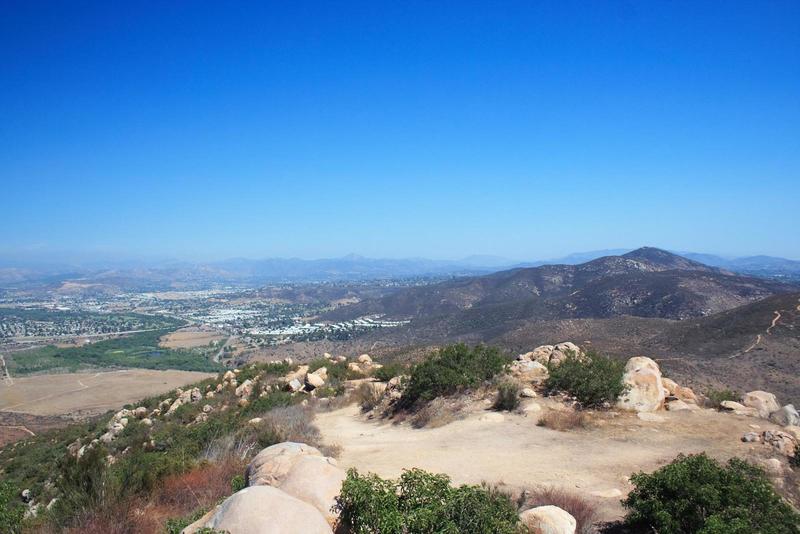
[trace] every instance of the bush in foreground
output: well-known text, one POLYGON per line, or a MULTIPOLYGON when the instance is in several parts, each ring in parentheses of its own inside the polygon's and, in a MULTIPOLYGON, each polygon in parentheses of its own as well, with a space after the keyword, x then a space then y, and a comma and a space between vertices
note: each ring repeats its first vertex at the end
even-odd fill
POLYGON ((585 407, 596 407, 601 406, 605 403, 612 403, 626 391, 623 381, 625 362, 599 355, 592 351, 583 356, 570 353, 560 365, 549 367, 549 376, 545 385, 549 390, 566 392, 575 397, 585 407))
POLYGON ((703 534, 743 534, 757 532, 764 534, 797 534, 800 530, 800 517, 774 490, 763 471, 737 458, 733 458, 724 466, 704 454, 685 456, 681 455, 670 464, 650 474, 639 473, 630 477, 635 488, 622 503, 629 511, 626 523, 664 534, 698 533, 703 534))
POLYGON ((491 379, 502 372, 510 360, 494 347, 478 346, 471 348, 464 344, 455 344, 444 348, 412 368, 408 382, 399 403, 401 408, 409 408, 419 401, 428 402, 438 397, 450 395, 469 387, 473 387, 491 379))
POLYGON ((499 411, 513 411, 519 408, 521 387, 518 383, 511 381, 504 381, 498 384, 498 391, 492 408, 499 411))
POLYGON ((507 496, 488 488, 473 486, 451 487, 449 477, 430 473, 417 469, 405 471, 398 481, 385 480, 373 474, 361 475, 351 468, 344 483, 336 506, 340 514, 340 520, 349 532, 360 534, 374 533, 389 534, 403 534, 409 532, 465 533, 479 533, 514 534, 520 532, 518 518, 515 508, 507 496))

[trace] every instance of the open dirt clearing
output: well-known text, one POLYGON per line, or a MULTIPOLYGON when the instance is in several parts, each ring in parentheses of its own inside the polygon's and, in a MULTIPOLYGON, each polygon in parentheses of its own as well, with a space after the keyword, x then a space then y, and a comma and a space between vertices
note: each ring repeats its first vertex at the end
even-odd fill
MULTIPOLYGON (((631 488, 626 477, 637 471, 651 471, 675 458, 678 453, 696 453, 704 451, 716 458, 772 456, 769 446, 742 443, 739 438, 756 424, 763 430, 776 427, 767 421, 704 410, 699 412, 659 412, 663 422, 646 422, 630 414, 598 416, 589 429, 560 432, 536 426, 537 415, 503 414, 500 422, 496 413, 485 411, 473 412, 465 419, 434 429, 414 429, 407 424, 394 425, 390 422, 366 420, 354 404, 342 409, 317 415, 315 421, 327 443, 341 445, 340 466, 373 472, 385 477, 396 477, 405 469, 415 467, 450 475, 455 483, 501 483, 516 489, 540 485, 561 487, 573 490, 596 500, 603 520, 611 521, 622 517, 623 511, 619 501, 631 488)), ((536 399, 545 410, 550 399, 536 399)))
POLYGON ((187 330, 180 330, 161 337, 160 346, 167 348, 193 348, 207 346, 211 342, 223 339, 225 336, 215 331, 187 330))
POLYGON ((170 390, 214 375, 206 373, 174 370, 164 371, 140 369, 123 370, 92 373, 73 373, 14 377, 14 385, 0 384, 0 411, 19 412, 37 415, 62 415, 85 416, 98 414, 150 396, 160 394, 170 390))

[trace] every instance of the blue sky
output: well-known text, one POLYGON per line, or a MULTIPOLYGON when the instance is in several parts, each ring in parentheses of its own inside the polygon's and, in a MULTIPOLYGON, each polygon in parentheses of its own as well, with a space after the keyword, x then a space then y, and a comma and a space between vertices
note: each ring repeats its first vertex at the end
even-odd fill
POLYGON ((1 253, 160 256, 194 259, 279 256, 328 257, 352 252, 370 256, 455 258, 472 254, 493 254, 518 259, 546 258, 581 250, 645 245, 735 255, 762 253, 800 259, 800 2, 466 2, 451 2, 94 2, 4 2, 0 21, 0 127, 1 253))

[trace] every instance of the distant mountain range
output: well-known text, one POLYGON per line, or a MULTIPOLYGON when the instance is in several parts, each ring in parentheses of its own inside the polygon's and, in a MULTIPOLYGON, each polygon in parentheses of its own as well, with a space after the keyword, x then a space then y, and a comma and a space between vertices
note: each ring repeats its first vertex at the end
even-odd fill
MULTIPOLYGON (((353 255, 338 258, 311 260, 292 258, 271 258, 259 260, 236 258, 221 261, 200 263, 173 261, 98 261, 86 263, 67 262, 61 263, 23 262, 0 259, 0 288, 34 283, 52 285, 67 281, 75 281, 100 287, 123 290, 208 287, 217 284, 256 285, 270 283, 293 282, 349 281, 416 277, 473 276, 511 269, 549 265, 576 265, 602 257, 617 256, 627 253, 628 249, 610 249, 571 254, 561 258, 529 262, 519 262, 496 256, 477 255, 457 260, 433 260, 424 258, 376 259, 353 255)), ((765 277, 800 280, 800 261, 764 256, 730 259, 707 254, 685 253, 685 258, 731 271, 765 277)))
POLYGON ((683 319, 708 315, 736 307, 775 294, 795 290, 799 287, 783 282, 740 275, 655 248, 645 247, 617 256, 606 256, 576 265, 562 264, 513 269, 482 276, 466 277, 431 285, 409 288, 335 310, 329 314, 329 318, 339 320, 374 314, 400 319, 445 321, 449 330, 493 325, 511 320, 529 319, 604 318, 624 315, 672 319, 683 319))

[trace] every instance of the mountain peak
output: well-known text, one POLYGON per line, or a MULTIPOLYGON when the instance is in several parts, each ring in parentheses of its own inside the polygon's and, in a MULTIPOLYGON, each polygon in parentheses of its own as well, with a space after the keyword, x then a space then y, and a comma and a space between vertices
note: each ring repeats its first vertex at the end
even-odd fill
POLYGON ((674 269, 685 270, 720 271, 717 269, 695 261, 686 258, 677 254, 655 247, 645 246, 622 255, 622 257, 627 259, 646 263, 661 270, 670 270, 674 269))

